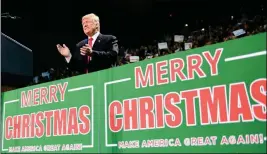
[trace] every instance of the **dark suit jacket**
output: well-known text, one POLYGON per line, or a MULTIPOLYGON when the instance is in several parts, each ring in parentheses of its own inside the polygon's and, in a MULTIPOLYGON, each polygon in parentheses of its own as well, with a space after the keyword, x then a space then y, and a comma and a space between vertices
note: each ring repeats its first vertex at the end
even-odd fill
POLYGON ((68 65, 71 69, 79 72, 80 73, 85 73, 86 67, 88 70, 88 72, 93 72, 113 67, 116 63, 118 53, 119 49, 118 46, 118 42, 115 36, 99 34, 92 48, 93 51, 91 57, 89 64, 87 64, 87 56, 84 56, 80 54, 80 48, 82 47, 86 44, 88 44, 88 38, 76 44, 76 48, 68 65))

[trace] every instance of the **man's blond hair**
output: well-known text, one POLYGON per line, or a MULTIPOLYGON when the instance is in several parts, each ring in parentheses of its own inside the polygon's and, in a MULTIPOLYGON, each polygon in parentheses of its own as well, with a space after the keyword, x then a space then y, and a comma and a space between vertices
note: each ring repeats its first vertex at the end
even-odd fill
POLYGON ((88 18, 93 20, 97 25, 98 31, 100 31, 100 21, 99 17, 95 14, 93 13, 89 13, 91 14, 88 14, 82 17, 82 21, 84 18, 88 18))

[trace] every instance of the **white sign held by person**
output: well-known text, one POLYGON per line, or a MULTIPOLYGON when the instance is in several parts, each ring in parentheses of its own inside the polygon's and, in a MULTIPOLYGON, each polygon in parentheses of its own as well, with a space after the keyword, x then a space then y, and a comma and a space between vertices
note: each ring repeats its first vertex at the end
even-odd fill
POLYGON ((147 59, 149 59, 153 58, 153 56, 146 56, 147 59))
POLYGON ((130 62, 138 62, 139 60, 139 56, 130 56, 130 62))
POLYGON ((191 49, 192 47, 192 43, 185 43, 184 46, 185 50, 191 49))
POLYGON ((184 35, 175 35, 174 37, 174 41, 177 42, 183 42, 184 38, 184 35))
POLYGON ((246 33, 244 29, 240 29, 233 31, 233 34, 237 37, 246 33))
POLYGON ((163 43, 158 43, 158 48, 161 49, 168 49, 168 47, 167 42, 161 42, 163 43))

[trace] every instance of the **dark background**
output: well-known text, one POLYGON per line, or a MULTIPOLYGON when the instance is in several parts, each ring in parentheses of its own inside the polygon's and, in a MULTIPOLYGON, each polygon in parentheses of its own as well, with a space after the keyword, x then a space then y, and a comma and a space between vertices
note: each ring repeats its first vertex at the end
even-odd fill
POLYGON ((157 40, 160 40, 164 34, 179 34, 185 28, 184 25, 188 23, 190 31, 206 27, 216 25, 222 23, 233 15, 235 18, 241 16, 242 13, 262 13, 262 8, 266 8, 266 0, 243 1, 239 0, 235 1, 215 0, 93 0, 53 0, 22 0, 2 0, 2 13, 8 12, 12 15, 21 16, 20 20, 2 19, 2 32, 20 42, 33 50, 34 62, 34 74, 38 74, 52 67, 60 67, 64 65, 64 58, 60 56, 56 49, 56 43, 64 43, 69 47, 73 46, 78 42, 86 37, 83 33, 81 25, 81 17, 89 13, 96 13, 100 18, 101 33, 115 35, 119 40, 119 45, 127 47, 136 47, 150 44, 157 40))

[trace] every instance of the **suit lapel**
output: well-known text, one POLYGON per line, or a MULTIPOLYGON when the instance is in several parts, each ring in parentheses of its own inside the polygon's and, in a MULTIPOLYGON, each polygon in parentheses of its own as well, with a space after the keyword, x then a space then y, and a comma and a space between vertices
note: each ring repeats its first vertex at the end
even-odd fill
MULTIPOLYGON (((88 44, 88 38, 87 38, 85 39, 84 39, 81 43, 79 47, 80 48, 81 48, 87 44, 88 44)), ((87 59, 87 56, 83 56, 80 54, 79 54, 85 63, 87 61, 86 57, 87 59)), ((79 48, 79 53, 80 51, 80 50, 79 48)))
POLYGON ((98 47, 101 42, 102 36, 101 32, 94 43, 93 47, 92 48, 93 50, 97 50, 97 45, 98 47))
POLYGON ((84 42, 83 46, 86 46, 84 45, 88 44, 88 38, 84 40, 84 42))

